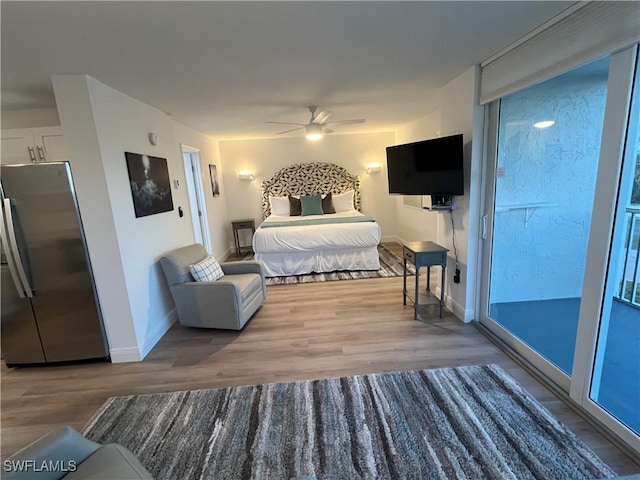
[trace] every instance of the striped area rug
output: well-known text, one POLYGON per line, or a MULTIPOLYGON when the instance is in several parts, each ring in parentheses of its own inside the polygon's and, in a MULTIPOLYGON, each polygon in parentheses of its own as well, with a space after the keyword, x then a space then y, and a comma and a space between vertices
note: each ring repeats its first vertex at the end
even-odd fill
MULTIPOLYGON (((270 277, 266 279, 267 285, 274 285, 331 281, 342 280, 350 280, 368 278, 381 278, 403 276, 403 261, 384 245, 380 244, 378 250, 380 261, 380 270, 343 271, 329 272, 280 277, 270 277)), ((415 269, 413 265, 409 263, 408 268, 408 275, 415 275, 415 269)), ((244 260, 250 260, 254 258, 253 252, 242 259, 244 260)))
POLYGON ((359 376, 322 380, 110 398, 86 426, 84 432, 87 437, 100 443, 117 442, 130 449, 156 479, 405 479, 589 479, 614 477, 615 473, 584 444, 498 366, 489 365, 359 376))

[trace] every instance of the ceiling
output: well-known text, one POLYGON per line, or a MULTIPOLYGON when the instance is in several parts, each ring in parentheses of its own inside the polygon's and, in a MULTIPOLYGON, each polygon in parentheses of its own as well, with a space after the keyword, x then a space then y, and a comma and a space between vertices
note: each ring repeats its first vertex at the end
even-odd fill
POLYGON ((365 124, 336 126, 336 133, 392 131, 436 109, 432 93, 472 66, 484 60, 574 3, 547 1, 404 2, 332 1, 310 2, 184 2, 180 1, 104 2, 14 2, 1 1, 1 94, 3 111, 56 107, 50 75, 86 74, 126 94, 172 115, 177 121, 221 139, 274 137, 284 127, 264 123, 270 121, 305 123, 310 117, 306 105, 317 105, 333 112, 332 120, 366 118, 365 124))

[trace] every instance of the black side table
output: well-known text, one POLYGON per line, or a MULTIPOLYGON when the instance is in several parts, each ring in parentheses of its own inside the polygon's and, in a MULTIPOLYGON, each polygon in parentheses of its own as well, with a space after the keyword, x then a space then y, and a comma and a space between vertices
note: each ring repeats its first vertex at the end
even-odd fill
POLYGON ((248 249, 248 251, 252 251, 252 245, 246 246, 241 246, 240 244, 238 232, 243 229, 252 229, 252 237, 255 232, 255 223, 253 219, 246 219, 244 220, 236 220, 232 221, 232 227, 234 238, 236 253, 238 255, 240 255, 243 249, 248 249))
POLYGON ((408 243, 403 246, 403 304, 406 305, 407 296, 414 303, 414 319, 418 318, 418 305, 433 304, 434 299, 438 301, 440 306, 440 317, 442 317, 442 311, 444 303, 445 281, 445 277, 447 254, 449 250, 433 242, 428 241, 426 242, 414 242, 408 243), (430 291, 430 266, 441 266, 441 292, 439 301, 430 291), (414 264, 415 268, 415 287, 413 295, 407 290, 406 280, 407 278, 407 263, 408 261, 414 264), (421 293, 419 289, 419 268, 427 266, 427 287, 425 293, 421 293))

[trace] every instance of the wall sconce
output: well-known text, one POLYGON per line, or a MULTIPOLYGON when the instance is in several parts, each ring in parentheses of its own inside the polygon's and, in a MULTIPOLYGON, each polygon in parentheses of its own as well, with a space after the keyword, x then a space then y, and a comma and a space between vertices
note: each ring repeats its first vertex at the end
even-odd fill
POLYGON ((252 181, 256 178, 255 177, 253 172, 249 170, 244 170, 239 172, 238 177, 241 180, 252 181))
POLYGON ((158 138, 157 134, 153 133, 149 133, 148 135, 148 139, 150 143, 150 144, 155 146, 158 145, 158 138))
POLYGON ((372 163, 367 166, 366 173, 370 174, 375 173, 377 173, 381 172, 382 168, 382 166, 378 163, 372 163))

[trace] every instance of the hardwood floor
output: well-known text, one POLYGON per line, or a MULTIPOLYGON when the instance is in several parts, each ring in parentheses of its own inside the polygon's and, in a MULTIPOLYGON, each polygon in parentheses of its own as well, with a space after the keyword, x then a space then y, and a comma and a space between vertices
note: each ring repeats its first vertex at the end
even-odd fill
POLYGON ((450 314, 440 320, 434 307, 426 307, 425 321, 413 321, 413 307, 402 305, 402 278, 381 278, 268 287, 268 299, 264 306, 242 332, 231 332, 191 329, 175 324, 144 361, 126 364, 95 363, 60 366, 11 369, 2 364, 1 378, 2 459, 58 425, 69 424, 80 430, 107 398, 111 396, 324 378, 360 374, 490 363, 499 364, 580 437, 606 462, 620 474, 640 473, 640 467, 617 449, 485 337, 472 325, 464 324, 450 314))

